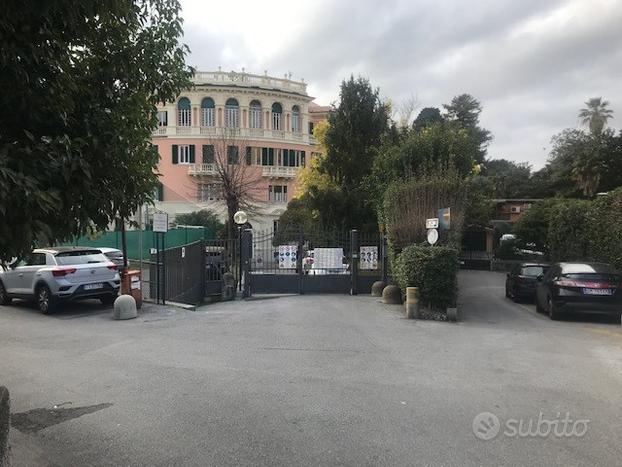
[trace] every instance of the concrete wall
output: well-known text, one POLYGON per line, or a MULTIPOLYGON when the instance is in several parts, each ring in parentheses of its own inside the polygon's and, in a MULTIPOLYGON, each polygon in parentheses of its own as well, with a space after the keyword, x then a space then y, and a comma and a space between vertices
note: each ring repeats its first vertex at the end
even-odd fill
POLYGON ((0 385, 0 467, 9 467, 10 463, 9 456, 9 444, 8 446, 9 438, 10 414, 9 391, 4 387, 0 385))

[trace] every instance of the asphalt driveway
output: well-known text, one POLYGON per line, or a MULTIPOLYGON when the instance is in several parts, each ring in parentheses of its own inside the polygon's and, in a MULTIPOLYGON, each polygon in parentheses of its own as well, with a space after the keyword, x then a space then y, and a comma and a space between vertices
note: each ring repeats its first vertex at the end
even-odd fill
POLYGON ((13 419, 12 437, 15 465, 431 465, 619 465, 622 454, 622 331, 619 325, 600 320, 551 322, 528 304, 514 304, 503 297, 503 274, 483 272, 460 273, 460 308, 463 320, 459 324, 404 320, 401 306, 385 306, 369 296, 296 296, 209 305, 196 312, 148 306, 138 319, 124 322, 110 320, 110 311, 95 303, 69 307, 46 317, 25 306, 0 307, 0 383, 11 390, 13 419), (540 431, 525 436, 528 422, 535 428, 540 418, 540 431), (564 425, 569 436, 556 436, 554 428, 564 425), (510 429, 522 422, 522 436, 510 429))

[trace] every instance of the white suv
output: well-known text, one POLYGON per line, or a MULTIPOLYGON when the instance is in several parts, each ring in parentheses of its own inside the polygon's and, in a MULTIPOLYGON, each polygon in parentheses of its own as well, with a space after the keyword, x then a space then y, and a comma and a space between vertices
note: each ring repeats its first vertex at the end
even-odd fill
POLYGON ((90 298, 99 298, 104 305, 111 305, 118 294, 120 285, 119 268, 97 249, 91 248, 63 247, 55 247, 43 249, 37 249, 23 259, 13 263, 5 270, 0 269, 0 305, 8 305, 13 298, 34 299, 40 311, 45 314, 52 310, 54 305, 63 300, 72 300, 90 298))

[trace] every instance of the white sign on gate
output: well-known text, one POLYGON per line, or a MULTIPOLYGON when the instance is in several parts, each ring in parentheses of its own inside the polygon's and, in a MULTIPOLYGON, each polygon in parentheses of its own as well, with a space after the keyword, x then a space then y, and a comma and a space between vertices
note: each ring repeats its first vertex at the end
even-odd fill
POLYGON ((168 230, 168 214, 164 213, 154 213, 153 218, 153 232, 166 233, 168 230))
POLYGON ((378 246, 360 246, 360 264, 359 269, 372 270, 378 269, 378 246))
POLYGON ((343 248, 314 248, 314 259, 313 268, 320 270, 343 270, 343 248))
POLYGON ((278 257, 280 269, 295 269, 297 262, 297 252, 298 248, 297 245, 279 245, 278 249, 279 257, 278 257))

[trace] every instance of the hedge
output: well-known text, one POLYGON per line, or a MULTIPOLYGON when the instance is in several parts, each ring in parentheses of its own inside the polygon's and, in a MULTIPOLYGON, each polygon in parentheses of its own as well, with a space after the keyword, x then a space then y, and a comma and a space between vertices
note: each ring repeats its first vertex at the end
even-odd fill
POLYGON ((596 261, 609 263, 622 270, 622 187, 591 201, 559 198, 544 200, 533 205, 519 220, 514 228, 514 233, 526 247, 531 248, 531 244, 545 252, 551 261, 596 261))
POLYGON ((453 248, 439 246, 411 245, 403 249, 395 259, 392 269, 393 277, 404 293, 407 287, 419 287, 419 300, 422 305, 431 309, 444 311, 448 307, 455 306, 457 293, 458 251, 453 248))

